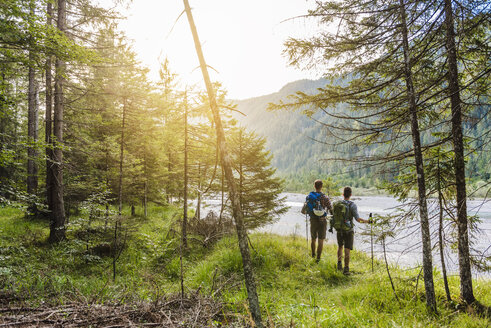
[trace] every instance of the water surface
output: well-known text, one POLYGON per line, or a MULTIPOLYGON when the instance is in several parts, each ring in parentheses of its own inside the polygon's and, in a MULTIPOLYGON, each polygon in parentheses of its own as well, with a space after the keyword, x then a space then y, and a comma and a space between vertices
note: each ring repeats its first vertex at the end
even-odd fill
MULTIPOLYGON (((405 226, 395 230, 395 237, 387 239, 386 251, 390 262, 406 267, 416 267, 422 263, 421 242, 421 233, 417 217, 405 226)), ((305 195, 292 193, 283 193, 286 198, 286 204, 290 207, 288 211, 280 217, 278 221, 258 230, 283 235, 297 235, 306 238, 306 217, 299 212, 305 200, 305 195)), ((477 225, 479 230, 471 238, 472 242, 473 254, 481 254, 481 256, 491 256, 491 201, 469 200, 467 204, 470 215, 478 215, 481 221, 477 225)), ((379 196, 367 196, 365 197, 353 197, 352 199, 357 205, 360 216, 366 219, 370 213, 381 215, 395 213, 395 208, 403 205, 393 197, 379 196)), ((355 223, 355 241, 354 248, 371 254, 370 225, 366 224, 355 223)), ((447 247, 446 253, 447 270, 453 274, 458 273, 457 255, 447 247)), ((437 234, 438 220, 436 215, 431 221, 432 247, 437 246, 438 235, 437 234)), ((375 242, 373 246, 374 250, 374 256, 381 258, 383 254, 381 244, 375 242)), ((441 264, 439 251, 435 249, 433 256, 433 262, 438 268, 441 264)), ((335 235, 327 232, 327 243, 336 243, 335 235)), ((484 273, 473 270, 473 275, 491 277, 490 271, 484 273)), ((429 200, 429 206, 430 210, 436 206, 435 200, 429 200)), ((449 241, 452 236, 446 236, 449 241)), ((405 209, 410 208, 406 205, 405 209)))

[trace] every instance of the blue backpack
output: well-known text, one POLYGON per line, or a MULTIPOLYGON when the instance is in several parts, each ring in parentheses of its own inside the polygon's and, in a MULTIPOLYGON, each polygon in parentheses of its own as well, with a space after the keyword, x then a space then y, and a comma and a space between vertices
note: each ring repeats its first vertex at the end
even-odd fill
POLYGON ((325 217, 327 216, 327 212, 325 210, 322 205, 321 199, 324 194, 315 192, 310 192, 308 196, 306 198, 306 213, 310 215, 311 218, 320 218, 325 217))

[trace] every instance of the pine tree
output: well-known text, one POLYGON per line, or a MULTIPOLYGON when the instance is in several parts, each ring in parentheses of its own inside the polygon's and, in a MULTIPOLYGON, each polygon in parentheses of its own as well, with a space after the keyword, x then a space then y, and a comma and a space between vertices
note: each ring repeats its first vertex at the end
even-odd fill
POLYGON ((233 212, 233 216, 236 226, 239 243, 239 247, 242 257, 245 281, 251 313, 256 326, 259 328, 263 327, 256 288, 253 274, 247 237, 247 233, 244 225, 242 211, 240 207, 240 203, 234 179, 223 128, 222 122, 216 100, 215 93, 208 74, 208 70, 204 58, 189 4, 188 0, 183 0, 188 20, 191 30, 207 91, 213 116, 222 164, 229 188, 229 192, 232 204, 233 212))
MULTIPOLYGON (((53 168, 53 179, 54 181, 52 189, 52 214, 50 225, 50 234, 49 238, 50 242, 58 242, 65 239, 65 212, 63 184, 63 144, 64 108, 65 100, 64 95, 65 73, 66 64, 59 54, 56 59, 55 87, 54 91, 53 140, 54 145, 53 150, 54 159, 53 168)), ((61 34, 65 33, 66 27, 66 0, 58 0, 58 4, 57 27, 61 34)))
MULTIPOLYGON (((27 193, 36 196, 38 187, 38 166, 37 161, 38 153, 37 149, 38 135, 38 117, 39 107, 38 103, 39 89, 37 78, 37 70, 34 37, 32 34, 29 38, 29 56, 28 83, 28 138, 27 161, 27 193)), ((30 29, 34 31, 34 24, 36 12, 36 5, 35 1, 31 0, 29 4, 29 15, 30 29)), ((30 212, 35 213, 37 209, 35 205, 30 205, 30 212)))
MULTIPOLYGON (((341 159, 358 165, 381 166, 381 172, 391 178, 410 169, 408 160, 413 156, 416 160, 414 173, 418 181, 425 258, 430 256, 429 248, 425 239, 429 238, 422 200, 425 196, 423 163, 421 159, 429 149, 446 145, 453 139, 456 156, 456 180, 460 190, 457 196, 461 251, 461 276, 463 300, 473 301, 470 273, 467 230, 465 222, 465 168, 463 160, 462 127, 458 84, 460 79, 464 78, 469 101, 468 109, 483 101, 486 93, 482 86, 489 73, 489 62, 482 61, 488 51, 485 40, 486 18, 485 7, 481 1, 467 2, 458 9, 462 18, 458 24, 450 22, 453 12, 449 0, 444 7, 441 3, 417 2, 382 3, 370 1, 351 1, 342 3, 326 1, 317 3, 317 8, 310 12, 308 16, 318 18, 323 24, 334 23, 338 27, 336 31, 323 33, 308 40, 292 39, 287 42, 287 52, 293 65, 304 64, 308 67, 322 66, 327 63, 327 74, 339 73, 338 86, 328 85, 317 94, 298 93, 294 104, 276 106, 300 108, 317 120, 316 111, 302 106, 312 104, 321 112, 334 120, 322 123, 342 144, 354 143, 368 151, 375 145, 390 145, 377 153, 368 157, 363 153, 341 159), (456 44, 451 42, 453 26, 462 26, 459 37, 463 46, 460 53, 462 73, 458 74, 456 59, 456 44), (413 147, 408 148, 408 116, 411 120, 413 147), (341 110, 342 103, 348 104, 353 110, 350 114, 341 110), (331 64, 331 60, 336 60, 336 68, 331 64), (441 53, 449 54, 448 60, 441 53), (421 136, 415 138, 418 129, 421 136), (438 135, 431 132, 443 132, 438 135), (417 145, 421 139, 421 148, 417 145)), ((430 262, 426 260, 425 275, 429 284, 426 288, 428 307, 435 308, 431 301, 430 262)), ((404 188, 412 187, 411 183, 404 188)))
MULTIPOLYGON (((432 44, 427 39, 419 39, 417 43, 411 34, 415 24, 429 17, 418 18, 417 5, 408 6, 402 0, 397 4, 353 0, 341 3, 335 2, 319 2, 316 9, 308 14, 313 17, 319 17, 323 23, 339 23, 337 32, 328 32, 309 40, 298 40, 292 39, 285 44, 292 64, 298 64, 305 60, 308 64, 317 63, 319 57, 324 61, 334 60, 338 62, 335 68, 328 68, 329 73, 336 71, 344 74, 344 83, 338 86, 328 85, 317 94, 312 95, 298 93, 295 103, 285 106, 299 108, 307 104, 313 105, 315 109, 305 109, 308 115, 313 116, 317 110, 336 119, 336 122, 323 123, 325 127, 338 136, 340 143, 350 144, 350 154, 357 154, 371 144, 380 143, 392 143, 386 153, 382 153, 368 160, 382 166, 392 161, 414 157, 418 183, 418 193, 423 249, 423 264, 427 306, 436 312, 430 237, 424 173, 423 150, 426 145, 421 145, 421 129, 418 122, 428 115, 417 102, 421 95, 412 82, 419 79, 413 68, 419 49, 432 44), (347 103, 353 108, 353 113, 342 113, 338 106, 343 103, 347 103), (412 148, 405 142, 409 137, 412 142, 412 148), (410 37, 413 41, 409 44, 410 37)), ((363 153, 358 157, 352 157, 355 167, 367 161, 363 153)), ((281 102, 277 107, 285 107, 281 102)))
POLYGON ((283 180, 274 176, 275 170, 270 165, 272 157, 265 149, 265 139, 259 137, 252 132, 247 132, 244 128, 240 127, 229 132, 229 143, 231 148, 232 160, 237 182, 239 197, 246 227, 252 229, 273 223, 278 219, 280 215, 285 213, 288 209, 284 205, 284 199, 280 198, 280 194, 283 189, 283 180))

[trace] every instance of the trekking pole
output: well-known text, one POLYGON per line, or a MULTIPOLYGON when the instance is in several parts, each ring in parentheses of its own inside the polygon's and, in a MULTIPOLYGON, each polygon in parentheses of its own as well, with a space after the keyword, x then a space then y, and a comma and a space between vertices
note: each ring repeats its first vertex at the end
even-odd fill
POLYGON ((308 234, 308 226, 307 213, 305 217, 306 225, 306 232, 307 248, 309 249, 308 234))
MULTIPOLYGON (((374 260, 373 251, 373 229, 372 231, 373 220, 371 224, 370 223, 370 228, 371 244, 371 265, 372 273, 374 272, 373 265, 374 260)), ((370 213, 369 216, 370 220, 372 217, 372 213, 370 213)))

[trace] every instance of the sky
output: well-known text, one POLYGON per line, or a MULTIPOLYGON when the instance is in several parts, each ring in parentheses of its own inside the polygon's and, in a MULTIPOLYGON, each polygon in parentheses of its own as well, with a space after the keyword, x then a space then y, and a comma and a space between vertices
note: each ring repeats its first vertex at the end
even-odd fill
MULTIPOLYGON (((313 5, 312 1, 302 0, 189 0, 207 64, 214 69, 209 69, 212 81, 220 81, 231 99, 243 99, 273 93, 289 82, 306 78, 318 78, 312 73, 287 66, 287 59, 281 54, 284 49, 283 43, 288 37, 306 35, 309 31, 309 24, 303 18, 291 19, 305 14, 313 5)), ((168 57, 171 70, 178 74, 181 85, 195 86, 204 90, 201 72, 188 22, 185 13, 178 19, 184 8, 182 0, 133 0, 128 9, 123 12, 129 18, 118 25, 134 43, 134 48, 143 64, 150 69, 150 78, 156 80, 158 76, 159 62, 168 57)))

